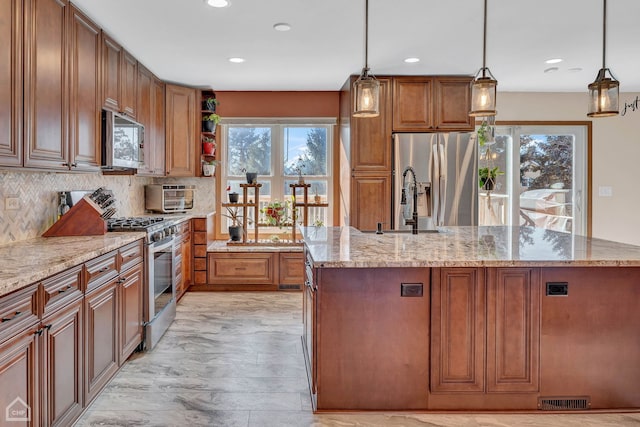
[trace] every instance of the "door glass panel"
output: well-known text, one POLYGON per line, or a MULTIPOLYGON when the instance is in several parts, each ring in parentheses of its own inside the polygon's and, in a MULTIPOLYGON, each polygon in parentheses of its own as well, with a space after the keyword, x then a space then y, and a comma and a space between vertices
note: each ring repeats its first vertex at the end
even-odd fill
POLYGON ((496 143, 489 147, 489 157, 481 150, 480 165, 484 166, 488 161, 506 171, 505 175, 498 177, 494 190, 489 193, 480 190, 480 206, 479 225, 526 225, 583 235, 587 233, 587 179, 587 162, 588 146, 585 126, 548 126, 496 126, 496 143))

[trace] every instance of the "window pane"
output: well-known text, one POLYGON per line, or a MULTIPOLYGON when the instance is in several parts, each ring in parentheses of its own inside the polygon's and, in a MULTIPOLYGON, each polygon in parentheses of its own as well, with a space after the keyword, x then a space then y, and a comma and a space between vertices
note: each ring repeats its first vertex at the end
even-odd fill
POLYGON ((243 168, 248 172, 256 172, 260 175, 271 175, 271 129, 267 127, 229 127, 228 132, 227 163, 228 170, 227 173, 230 176, 237 176, 244 175, 243 168))
POLYGON ((327 175, 327 127, 284 127, 284 175, 298 175, 297 167, 303 175, 327 175))

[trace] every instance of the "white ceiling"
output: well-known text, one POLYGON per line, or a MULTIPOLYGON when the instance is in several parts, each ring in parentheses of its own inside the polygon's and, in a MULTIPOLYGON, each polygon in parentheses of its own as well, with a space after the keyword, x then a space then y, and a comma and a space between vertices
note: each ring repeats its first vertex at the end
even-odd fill
MULTIPOLYGON (((208 7, 203 0, 72 0, 77 5, 161 79, 190 85, 211 87, 216 90, 338 90, 350 74, 359 74, 364 62, 364 0, 232 0, 230 7, 219 9, 208 7), (293 28, 287 32, 277 32, 271 27, 279 22, 289 23, 293 28), (228 63, 228 57, 245 57, 245 64, 228 63)), ((602 0, 488 0, 487 64, 497 79, 499 91, 584 92, 602 64, 602 0), (557 65, 545 65, 545 60, 559 57, 565 60, 557 65), (559 67, 558 72, 544 73, 545 68, 559 67)), ((369 0, 369 65, 373 74, 475 74, 482 62, 483 0, 369 0), (402 60, 409 56, 421 57, 420 63, 408 64, 402 60)), ((620 81, 622 92, 640 92, 640 0, 610 0, 608 4, 606 64, 620 81)))

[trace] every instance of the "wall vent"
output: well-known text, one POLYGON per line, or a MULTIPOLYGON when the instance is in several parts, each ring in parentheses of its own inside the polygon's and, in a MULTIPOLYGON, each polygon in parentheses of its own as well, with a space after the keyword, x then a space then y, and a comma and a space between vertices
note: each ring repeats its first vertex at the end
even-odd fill
POLYGON ((281 290, 301 290, 301 285, 297 284, 279 284, 278 289, 281 290))
POLYGON ((538 410, 555 411, 586 410, 590 409, 591 405, 590 398, 589 396, 573 396, 567 397, 564 396, 560 397, 538 397, 538 410))

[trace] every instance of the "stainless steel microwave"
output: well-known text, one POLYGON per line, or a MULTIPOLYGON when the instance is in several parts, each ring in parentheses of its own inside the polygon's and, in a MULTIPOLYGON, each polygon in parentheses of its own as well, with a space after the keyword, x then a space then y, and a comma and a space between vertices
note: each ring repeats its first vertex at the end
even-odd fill
POLYGON ((102 110, 102 167, 103 171, 116 170, 130 170, 133 174, 141 165, 141 155, 144 144, 144 126, 123 115, 110 111, 102 110))
POLYGON ((148 211, 165 213, 180 212, 185 212, 193 209, 194 203, 195 185, 189 185, 153 184, 145 186, 145 209, 148 211))

